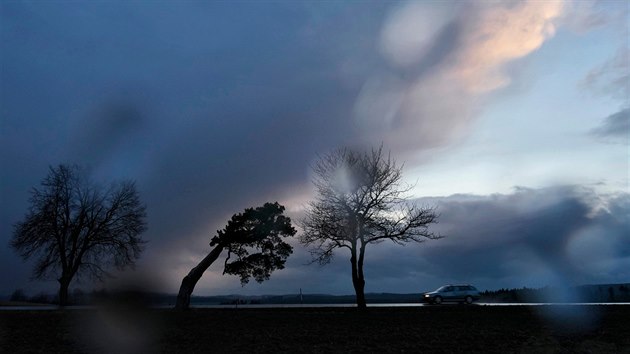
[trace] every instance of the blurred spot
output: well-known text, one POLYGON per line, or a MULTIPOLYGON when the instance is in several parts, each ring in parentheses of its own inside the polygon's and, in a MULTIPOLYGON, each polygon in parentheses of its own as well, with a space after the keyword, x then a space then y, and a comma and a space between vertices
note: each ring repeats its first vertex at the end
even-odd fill
POLYGON ((403 100, 405 91, 404 82, 392 76, 384 76, 382 77, 374 77, 367 80, 361 89, 357 98, 354 108, 354 113, 359 126, 364 130, 371 131, 387 130, 391 129, 395 118, 399 112, 400 106, 403 100))
POLYGON ((92 316, 86 319, 79 335, 89 352, 108 353, 124 353, 159 352, 159 322, 155 312, 147 308, 142 295, 134 294, 125 294, 101 301, 92 316))
POLYGON ((595 305, 590 306, 586 305, 576 305, 567 304, 563 305, 549 305, 533 306, 539 317, 555 332, 559 334, 577 334, 590 332, 599 326, 601 315, 601 310, 599 306, 595 305))
POLYGON ((76 143, 71 145, 80 148, 76 152, 83 158, 97 165, 103 162, 103 160, 116 153, 120 148, 131 145, 144 124, 144 117, 137 105, 132 102, 122 101, 107 102, 93 111, 86 114, 79 123, 76 128, 75 135, 76 143))
POLYGON ((547 303, 551 305, 533 306, 537 314, 552 330, 561 333, 567 333, 572 334, 590 331, 598 326, 601 315, 601 310, 596 306, 574 305, 576 303, 582 303, 586 301, 585 294, 582 293, 568 280, 556 273, 553 282, 554 286, 547 287, 542 289, 537 296, 536 301, 542 303, 547 303))
POLYGON ((399 66, 407 66, 417 63, 428 55, 443 28, 452 20, 454 12, 445 6, 440 6, 436 3, 410 2, 395 9, 386 20, 381 35, 381 50, 384 56, 392 63, 399 66))
POLYGON ((584 272, 589 272, 601 276, 606 275, 613 269, 609 269, 611 260, 616 260, 619 256, 616 251, 618 248, 616 235, 612 234, 602 227, 595 226, 582 229, 569 239, 566 246, 567 255, 575 267, 584 272))
POLYGON ((77 330, 77 337, 89 353, 147 353, 160 351, 159 342, 162 327, 159 311, 151 308, 159 299, 154 298, 154 294, 148 289, 154 289, 156 285, 141 278, 127 284, 119 284, 118 288, 110 292, 103 292, 95 299, 96 309, 85 317, 81 326, 77 330))
POLYGON ((355 188, 357 183, 354 177, 351 169, 346 166, 340 166, 334 173, 332 177, 332 185, 336 191, 338 191, 341 193, 351 193, 355 188))

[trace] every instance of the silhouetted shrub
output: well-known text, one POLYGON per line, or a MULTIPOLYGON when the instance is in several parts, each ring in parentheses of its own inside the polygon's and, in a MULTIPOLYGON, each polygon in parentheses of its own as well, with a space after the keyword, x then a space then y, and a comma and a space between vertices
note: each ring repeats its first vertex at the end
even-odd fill
POLYGON ((16 289, 11 295, 9 300, 11 301, 22 302, 27 300, 27 296, 26 295, 22 289, 16 289))
POLYGON ((43 292, 41 292, 38 294, 33 296, 28 299, 28 302, 37 303, 50 303, 51 301, 49 295, 43 292))

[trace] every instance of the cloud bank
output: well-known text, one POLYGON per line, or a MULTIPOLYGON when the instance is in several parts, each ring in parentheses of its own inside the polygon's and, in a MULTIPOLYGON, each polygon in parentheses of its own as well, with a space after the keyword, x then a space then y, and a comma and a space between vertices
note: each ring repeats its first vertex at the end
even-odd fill
POLYGON ((355 106, 355 119, 368 133, 387 132, 381 138, 396 149, 410 149, 427 148, 442 145, 462 136, 470 127, 471 122, 482 106, 482 102, 487 95, 509 84, 511 80, 506 68, 514 61, 524 57, 541 47, 556 32, 556 23, 563 13, 563 2, 551 2, 521 1, 510 3, 465 3, 437 5, 418 2, 405 3, 390 13, 384 23, 380 38, 380 50, 389 64, 380 74, 372 76, 363 86, 355 106))
MULTIPOLYGON (((345 145, 377 145, 383 142, 401 160, 415 164, 424 151, 454 143, 469 131, 487 99, 512 83, 511 66, 541 48, 557 31, 568 8, 561 2, 458 3, 380 2, 239 4, 194 2, 178 3, 113 2, 84 4, 0 2, 1 73, 0 180, 0 234, 6 245, 14 224, 28 207, 28 190, 44 177, 48 165, 67 162, 88 165, 95 180, 135 179, 149 214, 148 248, 137 269, 156 278, 170 290, 208 250, 209 239, 236 211, 276 199, 295 212, 309 196, 309 165, 318 153, 345 145)), ((404 292, 441 282, 450 270, 454 280, 466 277, 442 262, 438 254, 429 255, 431 248, 375 249, 371 256, 374 290, 389 288, 404 292)), ((351 291, 344 259, 326 268, 304 267, 308 254, 298 246, 288 269, 273 276, 270 283, 241 289, 215 270, 200 282, 200 293, 233 291, 278 292, 295 283, 324 292, 347 293, 351 291)), ((0 288, 28 287, 29 268, 9 248, 0 248, 0 269, 16 269, 1 280, 0 288)), ((442 226, 460 224, 473 223, 457 206, 459 198, 444 201, 442 226)), ((506 206, 521 197, 503 196, 499 201, 480 199, 478 208, 503 210, 509 220, 524 216, 506 206)), ((592 222, 581 217, 587 208, 575 200, 565 205, 567 215, 575 215, 576 227, 592 222)), ((492 272, 497 266, 481 257, 473 246, 463 241, 464 250, 492 272)), ((506 272, 481 281, 491 285, 512 273, 506 272)), ((598 82, 599 73, 593 73, 591 82, 598 82)), ((561 229, 563 236, 578 231, 561 229)), ((537 255, 536 247, 525 251, 537 255)))
MULTIPOLYGON (((432 289, 447 283, 473 283, 483 289, 518 287, 568 286, 596 283, 612 283, 625 282, 630 276, 630 236, 626 233, 630 226, 630 194, 600 195, 591 189, 573 186, 560 186, 542 189, 518 188, 513 193, 486 196, 468 195, 457 195, 441 198, 425 198, 418 200, 421 204, 436 205, 441 215, 435 230, 447 237, 442 239, 400 246, 387 242, 366 248, 366 292, 390 292, 413 293, 432 289)), ((283 292, 287 283, 308 292, 318 291, 341 294, 352 294, 352 289, 347 252, 339 251, 331 264, 323 267, 307 264, 310 259, 308 253, 298 247, 287 263, 287 269, 275 274, 270 281, 241 288, 236 278, 221 277, 220 270, 211 270, 207 276, 211 281, 201 285, 209 292, 262 294, 283 292)))

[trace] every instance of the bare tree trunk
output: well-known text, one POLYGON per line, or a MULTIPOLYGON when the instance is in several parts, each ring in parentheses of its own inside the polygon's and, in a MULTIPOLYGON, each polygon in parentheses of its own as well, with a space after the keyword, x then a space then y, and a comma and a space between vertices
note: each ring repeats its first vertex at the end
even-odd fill
POLYGON ((362 276, 362 264, 357 264, 356 250, 352 248, 351 253, 352 275, 352 279, 354 290, 355 290, 357 307, 361 309, 365 309, 367 307, 365 298, 364 289, 365 282, 362 276))
POLYGON ((356 280, 353 276, 353 285, 355 290, 357 307, 361 309, 365 309, 367 307, 366 302, 364 291, 364 287, 365 283, 364 279, 356 278, 356 280))
POLYGON ((61 275, 63 276, 57 280, 60 284, 60 286, 58 295, 59 299, 59 306, 61 307, 65 307, 68 303, 68 290, 70 282, 70 279, 66 276, 61 275))
POLYGON ((183 278, 178 295, 175 307, 175 309, 182 310, 188 309, 190 305, 190 298, 196 284, 203 274, 209 267, 220 255, 224 248, 223 244, 219 244, 195 267, 183 278))

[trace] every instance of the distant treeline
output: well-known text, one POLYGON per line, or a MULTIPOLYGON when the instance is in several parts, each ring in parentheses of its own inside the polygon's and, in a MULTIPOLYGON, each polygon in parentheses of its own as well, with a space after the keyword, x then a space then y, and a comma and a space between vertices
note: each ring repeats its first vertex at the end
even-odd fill
MULTIPOLYGON (((301 294, 289 294, 285 295, 268 295, 256 296, 234 295, 206 296, 192 296, 191 305, 227 305, 246 304, 251 305, 264 304, 352 304, 356 302, 355 295, 301 294)), ((79 289, 75 289, 69 293, 69 305, 88 305, 100 301, 115 300, 138 301, 151 305, 174 305, 177 295, 169 294, 131 291, 125 292, 109 292, 105 290, 94 290, 90 292, 84 292, 79 289)), ((370 303, 417 303, 421 301, 420 294, 369 293, 367 293, 366 300, 370 303)), ((7 300, 14 302, 22 302, 46 304, 54 304, 58 302, 58 296, 44 293, 39 293, 33 296, 29 296, 19 288, 7 300)))
POLYGON ((588 303, 599 302, 630 302, 630 282, 623 284, 609 284, 587 285, 564 288, 556 287, 530 288, 489 290, 482 292, 481 302, 518 303, 546 303, 550 302, 559 303, 582 302, 588 303))
MULTIPOLYGON (((499 303, 592 302, 630 302, 630 283, 623 284, 609 284, 587 285, 565 288, 554 287, 487 290, 482 292, 480 302, 499 303)), ((191 305, 235 305, 239 304, 256 305, 301 304, 355 304, 355 295, 303 294, 288 294, 286 295, 268 295, 256 296, 234 295, 208 296, 192 296, 191 305)), ((86 293, 78 288, 69 293, 69 305, 88 305, 111 299, 137 302, 150 305, 163 305, 170 306, 175 303, 176 295, 172 294, 141 292, 137 291, 115 292, 109 292, 105 290, 94 290, 86 293)), ((407 294, 383 293, 366 293, 366 299, 368 304, 389 303, 421 303, 421 293, 407 294)), ((19 288, 7 300, 14 302, 22 302, 46 304, 53 304, 58 303, 58 296, 41 293, 29 296, 19 288)))
MULTIPOLYGON (((237 295, 200 297, 193 297, 190 303, 197 304, 248 304, 252 305, 261 304, 271 304, 275 305, 280 304, 352 304, 356 303, 356 299, 355 295, 308 294, 301 295, 297 294, 291 294, 287 295, 244 296, 237 295)), ((420 294, 370 293, 365 294, 367 303, 418 303, 422 300, 420 294)))
MULTIPOLYGON (((43 292, 38 293, 33 295, 29 295, 21 289, 17 289, 7 298, 10 302, 19 303, 50 304, 59 304, 59 299, 58 295, 53 295, 43 292)), ((77 287, 74 291, 69 292, 69 305, 88 305, 94 303, 96 299, 106 298, 111 296, 110 292, 103 290, 94 290, 90 292, 85 292, 77 287)))

